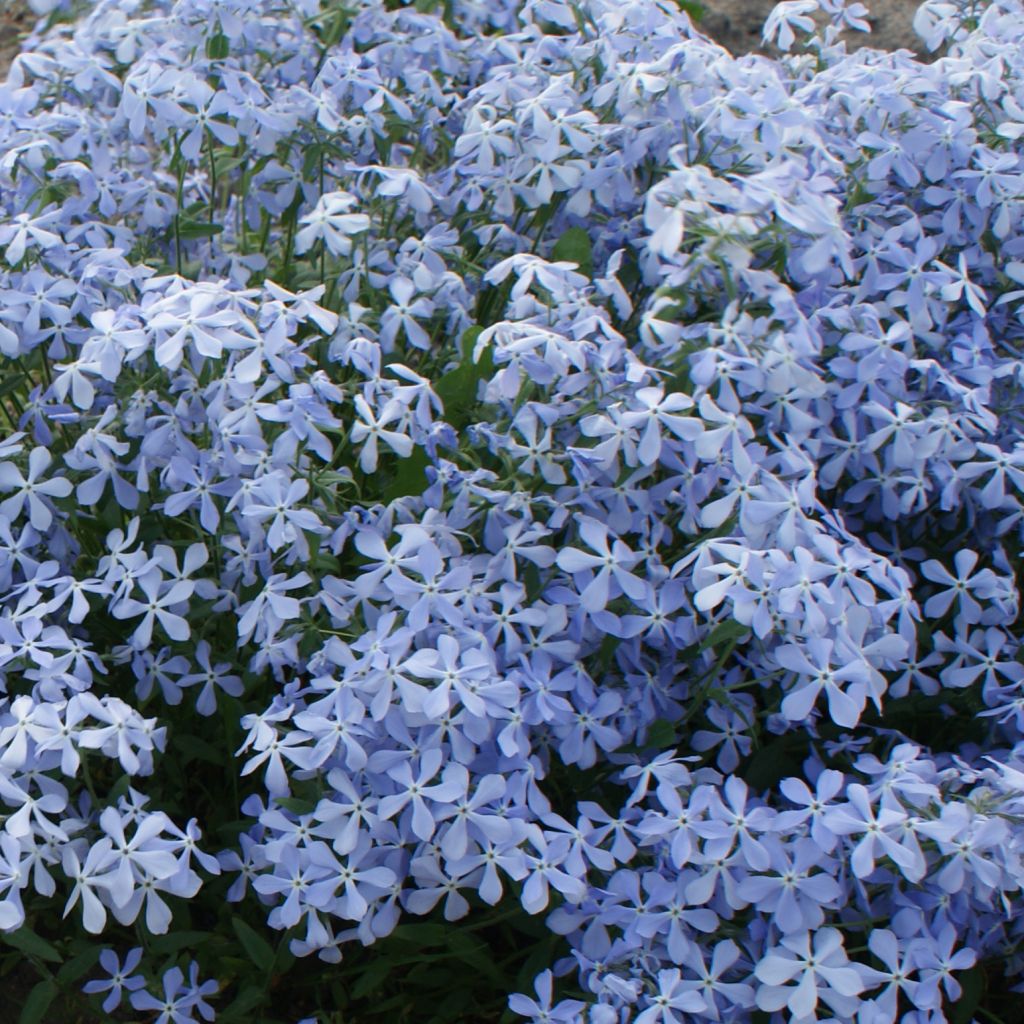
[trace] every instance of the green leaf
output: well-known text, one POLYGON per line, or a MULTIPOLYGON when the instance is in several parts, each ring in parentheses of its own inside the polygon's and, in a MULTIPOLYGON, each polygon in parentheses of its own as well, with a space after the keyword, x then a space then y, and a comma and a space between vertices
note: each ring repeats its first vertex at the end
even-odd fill
POLYGON ((676 746, 677 740, 674 724, 664 719, 657 719, 647 731, 643 746, 661 749, 667 749, 676 746))
POLYGON ((410 456, 400 460, 394 478, 385 490, 382 496, 384 502, 389 503, 399 498, 411 495, 421 495, 427 486, 426 469, 431 463, 426 451, 421 446, 416 446, 410 456))
POLYGON ((443 403, 445 420, 457 429, 466 425, 470 418, 470 412, 477 403, 478 386, 481 380, 492 375, 494 368, 493 353, 490 347, 485 348, 477 362, 473 361, 474 349, 482 328, 474 326, 465 331, 461 340, 461 360, 457 366, 442 376, 433 389, 443 403))
POLYGON ((557 935, 551 934, 547 937, 538 939, 530 955, 521 966, 514 986, 511 991, 528 991, 533 979, 554 958, 559 939, 557 935))
POLYGON ((4 375, 0 380, 0 397, 4 397, 18 390, 27 379, 26 375, 22 373, 9 373, 5 371, 4 375))
POLYGON ((377 959, 371 960, 361 972, 354 985, 351 993, 353 998, 358 999, 373 992, 384 983, 392 967, 391 961, 386 956, 382 956, 377 959))
POLYGON ((107 794, 107 800, 112 803, 122 796, 126 794, 131 785, 132 777, 124 772, 110 788, 107 794))
POLYGON ((149 947, 150 952, 157 955, 165 955, 174 953, 203 944, 211 937, 211 933, 203 931, 177 931, 154 937, 150 942, 149 947))
POLYGON ((737 641, 750 632, 749 628, 733 619, 729 619, 717 624, 701 642, 698 647, 699 652, 710 648, 716 652, 721 648, 737 641))
POLYGON ((453 929, 440 924, 426 923, 409 923, 400 925, 393 930, 390 937, 398 941, 410 942, 425 948, 433 946, 446 946, 453 929))
POLYGON ((321 42, 325 49, 329 50, 338 45, 348 31, 351 21, 352 12, 345 8, 341 8, 334 12, 334 17, 325 26, 321 34, 321 42))
POLYGON ((569 261, 575 263, 581 272, 589 277, 593 275, 593 258, 591 242, 588 232, 584 228, 573 227, 566 230, 554 245, 552 255, 554 261, 569 261))
POLYGON ((467 934, 453 931, 449 939, 449 947, 453 956, 457 958, 463 965, 472 969, 481 976, 490 979, 493 985, 500 988, 504 981, 501 972, 494 961, 490 948, 485 944, 475 940, 467 934))
POLYGON ((775 789, 781 780, 790 775, 798 775, 803 758, 807 752, 807 738, 792 734, 786 734, 765 745, 752 756, 749 762, 739 773, 744 780, 753 791, 760 792, 770 789, 775 789))
POLYGON ((251 1010, 265 1002, 267 997, 265 991, 257 986, 250 985, 242 989, 238 996, 230 1006, 218 1015, 218 1020, 222 1022, 248 1018, 251 1010))
POLYGON ((218 175, 226 174, 251 161, 251 154, 247 153, 236 155, 229 152, 220 152, 215 155, 214 163, 218 175))
POLYGON ((58 986, 51 980, 47 979, 36 985, 31 991, 25 1001, 18 1019, 19 1024, 39 1024, 59 992, 58 986))
MULTIPOLYGON (((441 1002, 432 1008, 434 1012, 428 1019, 428 1024, 447 1024, 454 1020, 464 1019, 464 1014, 470 1006, 473 996, 469 989, 456 983, 449 987, 446 995, 441 1002)), ((502 980, 499 974, 499 985, 502 980)))
POLYGON ((326 485, 339 484, 352 485, 353 481, 353 476, 351 470, 344 472, 330 470, 326 470, 317 474, 316 478, 316 482, 326 485))
POLYGON ((699 24, 705 12, 705 8, 703 4, 694 0, 675 0, 676 5, 692 18, 694 22, 699 24))
POLYGON ((188 219, 180 219, 178 223, 178 235, 184 239, 191 239, 205 237, 211 237, 220 234, 224 229, 223 225, 208 222, 204 222, 188 219))
POLYGON ((275 802, 280 806, 296 815, 307 815, 313 813, 317 805, 317 801, 296 797, 276 797, 275 802))
POLYGON ((969 1024, 974 1016, 984 994, 985 980, 984 968, 981 964, 977 964, 965 972, 958 973, 957 980, 961 985, 963 991, 957 1002, 945 1010, 951 1024, 969 1024))
POLYGON ((99 947, 93 947, 82 952, 65 962, 56 975, 57 982, 60 986, 65 987, 78 980, 91 969, 98 959, 99 947))
POLYGON ((314 173, 318 168, 324 152, 322 145, 315 143, 305 148, 305 156, 303 164, 303 180, 312 180, 314 173))
POLYGON ((228 38, 219 30, 216 34, 207 39, 206 48, 206 56, 212 60, 222 60, 228 57, 230 50, 228 38))
POLYGON ((96 511, 97 520, 106 531, 122 526, 123 525, 122 510, 118 507, 116 502, 105 501, 92 507, 96 511))
POLYGON ((206 741, 196 736, 184 734, 174 736, 175 749, 182 753, 181 759, 182 763, 194 760, 203 761, 218 766, 223 766, 225 762, 225 756, 223 752, 206 741))
POLYGON ((241 918, 233 917, 231 923, 236 936, 255 966, 265 973, 269 973, 274 963, 275 953, 271 945, 241 918))
POLYGON ((27 927, 23 927, 17 930, 2 935, 3 941, 14 948, 41 960, 53 963, 62 963, 63 959, 55 947, 27 927))

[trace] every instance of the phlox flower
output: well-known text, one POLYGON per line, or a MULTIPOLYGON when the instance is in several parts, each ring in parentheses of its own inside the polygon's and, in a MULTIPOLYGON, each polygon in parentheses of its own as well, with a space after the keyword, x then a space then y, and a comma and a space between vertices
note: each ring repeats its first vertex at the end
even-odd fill
POLYGON ((127 951, 122 964, 113 949, 102 949, 99 957, 102 968, 109 974, 107 980, 96 980, 88 981, 81 990, 88 994, 108 992, 102 1004, 102 1008, 105 1013, 111 1013, 121 1002, 125 990, 130 994, 137 991, 145 985, 145 979, 134 973, 142 958, 142 950, 140 946, 127 951))
POLYGON ((761 984, 756 993, 756 1004, 760 1009, 771 1012, 787 1008, 796 1020, 814 1020, 819 1001, 823 1002, 836 1014, 847 1014, 857 1006, 856 998, 866 987, 856 969, 850 965, 842 945, 842 934, 834 928, 823 928, 812 934, 805 931, 786 936, 761 959, 755 968, 754 975, 761 984), (796 981, 795 987, 788 983, 796 981))
POLYGON ((295 235, 295 251, 299 254, 305 253, 318 241, 322 240, 328 251, 334 256, 348 256, 352 250, 352 236, 369 231, 370 221, 366 214, 349 212, 357 203, 356 197, 341 190, 321 196, 312 212, 300 219, 305 226, 295 235))
POLYGON ((675 1011, 687 1014, 702 1014, 706 1007, 706 1003, 701 993, 684 983, 679 969, 674 968, 658 971, 658 993, 647 997, 647 1008, 641 1011, 635 1018, 636 1024, 682 1024, 685 1018, 675 1011))
POLYGON ((404 458, 410 457, 415 443, 406 434, 395 430, 387 429, 388 425, 397 421, 404 422, 406 414, 404 407, 395 399, 389 399, 376 413, 362 396, 358 395, 354 399, 356 410, 361 418, 354 423, 351 432, 351 439, 354 445, 363 442, 359 463, 360 467, 364 473, 371 473, 376 470, 378 462, 378 442, 383 441, 394 452, 404 458))
POLYGON ((924 577, 946 588, 928 598, 924 605, 924 615, 937 619, 949 610, 953 602, 957 601, 957 619, 968 624, 981 622, 982 607, 977 599, 991 596, 996 590, 997 578, 991 569, 982 569, 977 572, 973 571, 979 560, 979 553, 969 549, 962 549, 954 555, 955 576, 942 563, 934 559, 925 561, 920 567, 924 577))
POLYGON ((130 1001, 134 1009, 155 1012, 154 1024, 193 1024, 195 1018, 192 1011, 197 1010, 203 1020, 213 1021, 215 1016, 213 1009, 205 1001, 205 997, 216 992, 218 987, 214 980, 198 984, 198 966, 193 962, 190 969, 189 982, 185 981, 184 973, 176 966, 165 971, 162 980, 162 997, 155 996, 145 989, 131 993, 130 1001))
POLYGON ((18 519, 26 502, 29 510, 29 519, 34 529, 42 531, 48 530, 53 520, 52 504, 47 499, 64 498, 70 495, 72 488, 71 482, 62 476, 54 476, 47 480, 41 477, 53 462, 53 456, 46 448, 37 447, 30 451, 26 476, 11 462, 0 463, 0 490, 9 491, 14 490, 14 494, 0 501, 0 513, 11 521, 18 519))
POLYGON ((584 1004, 575 1000, 563 1000, 553 1005, 553 976, 551 970, 545 970, 534 979, 534 987, 537 999, 533 999, 518 993, 509 997, 509 1007, 514 1013, 528 1018, 536 1024, 552 1022, 552 1024, 568 1024, 575 1021, 584 1008, 584 1004))
POLYGON ((196 587, 191 581, 181 580, 164 587, 164 579, 158 570, 139 577, 138 585, 147 600, 140 601, 132 598, 125 598, 117 603, 111 610, 115 618, 126 619, 142 615, 142 620, 136 628, 131 638, 132 645, 138 649, 148 646, 151 640, 154 625, 158 623, 172 640, 183 641, 190 635, 190 628, 186 619, 172 610, 188 600, 196 587))
POLYGON ((48 250, 63 244, 60 235, 46 229, 57 224, 60 217, 59 211, 51 210, 36 217, 27 212, 17 213, 7 224, 0 224, 0 245, 6 245, 5 258, 9 264, 14 265, 21 261, 30 245, 48 250))

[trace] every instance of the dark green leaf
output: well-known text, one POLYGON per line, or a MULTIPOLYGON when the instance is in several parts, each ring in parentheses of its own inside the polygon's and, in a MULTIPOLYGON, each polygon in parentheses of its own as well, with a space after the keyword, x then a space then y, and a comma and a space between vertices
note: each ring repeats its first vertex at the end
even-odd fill
POLYGON ((219 766, 224 766, 226 758, 223 752, 209 743, 196 736, 185 734, 176 734, 174 738, 175 749, 182 754, 181 759, 183 763, 193 760, 197 760, 219 766))
POLYGON ((705 12, 705 8, 703 4, 694 0, 675 0, 676 5, 692 18, 694 22, 699 24, 705 12))
POLYGON ((717 624, 702 641, 697 649, 701 651, 711 648, 714 653, 719 653, 721 649, 738 640, 749 633, 749 628, 731 618, 717 624))
POLYGON ((25 374, 19 373, 10 373, 6 371, 0 381, 0 397, 6 396, 18 390, 27 379, 25 374))
POLYGON ((657 719, 647 731, 643 746, 664 749, 674 747, 677 741, 674 724, 664 719, 657 719))
POLYGON ((581 272, 588 276, 592 276, 593 270, 593 258, 591 242, 588 232, 584 228, 573 227, 566 230, 554 245, 552 255, 554 261, 569 261, 575 263, 581 272))
POLYGON ((984 993, 985 981, 984 968, 978 964, 965 972, 957 974, 957 979, 963 990, 959 1000, 945 1011, 951 1024, 970 1024, 974 1016, 984 993))
POLYGON ((452 1021, 462 1019, 465 1012, 469 1007, 472 999, 472 994, 468 988, 458 984, 450 985, 447 995, 433 1008, 435 1012, 429 1019, 429 1024, 448 1024, 452 1021))
POLYGON ((228 1008, 218 1015, 218 1020, 222 1023, 242 1019, 248 1020, 251 1011, 267 999, 265 991, 259 987, 250 985, 242 989, 238 996, 228 1008))
POLYGON ((521 966, 513 991, 528 991, 536 975, 548 964, 552 961, 559 941, 558 937, 552 934, 538 941, 532 950, 530 955, 521 966))
POLYGON ((124 772, 117 780, 109 790, 107 794, 107 801, 113 802, 126 794, 131 785, 132 779, 130 775, 124 772))
POLYGON ((239 167, 248 163, 251 159, 251 154, 247 153, 239 155, 235 155, 229 152, 220 152, 215 157, 215 165, 218 175, 225 174, 239 167))
POLYGON ((327 22, 321 36, 321 41, 324 47, 329 50, 338 45, 347 32, 351 22, 351 12, 344 7, 334 12, 334 17, 327 22))
POLYGON ((207 39, 206 48, 206 56, 212 60, 224 60, 229 54, 229 42, 226 36, 222 32, 218 32, 207 39))
POLYGON ((416 446, 410 456, 399 461, 395 476, 383 493, 383 501, 388 503, 402 497, 422 494, 427 486, 425 470, 431 463, 426 451, 422 447, 416 446))
POLYGON ((456 931, 451 934, 449 941, 449 947, 453 955, 458 958, 465 967, 471 968, 476 974, 489 979, 493 985, 500 987, 504 980, 500 971, 494 961, 490 948, 485 944, 475 940, 470 935, 456 931))
POLYGON ((96 513, 98 521, 106 531, 123 525, 122 510, 118 507, 116 502, 106 501, 101 501, 99 504, 93 507, 96 513))
POLYGON ((352 990, 352 996, 357 999, 369 994, 381 986, 386 979, 393 965, 390 959, 383 956, 370 961, 360 974, 355 983, 352 990))
POLYGON ((154 937, 149 944, 149 952, 158 955, 164 955, 178 952, 183 949, 191 949, 206 942, 210 937, 210 933, 203 931, 177 931, 154 937))
POLYGON ((448 942, 453 930, 443 925, 428 923, 410 923, 400 925, 391 933, 391 937, 396 940, 411 942, 424 948, 435 946, 445 946, 448 942))
POLYGON ((278 805, 296 815, 307 815, 313 813, 317 805, 317 801, 296 797, 279 797, 274 799, 278 805))
POLYGON ((303 164, 303 178, 306 180, 312 180, 314 173, 318 168, 323 155, 323 147, 315 143, 305 148, 305 156, 303 164))
POLYGON ((342 472, 327 470, 319 473, 316 477, 316 481, 325 485, 338 484, 351 485, 353 481, 352 471, 342 472))
POLYGON ((59 992, 58 986, 51 980, 47 979, 36 985, 31 991, 25 1001, 18 1019, 19 1024, 39 1024, 59 992))
POLYGON ((756 793, 775 788, 780 780, 792 774, 799 774, 801 762, 806 752, 807 738, 788 734, 773 740, 756 752, 739 774, 756 793))
POLYGON ((445 420, 458 430, 469 421, 471 409, 476 405, 480 381, 491 375, 494 369, 493 354, 490 347, 485 348, 477 362, 473 360, 474 348, 482 328, 474 327, 464 332, 461 341, 461 360, 458 365, 442 376, 433 389, 443 403, 445 420))
POLYGON ((66 986, 82 977, 97 961, 99 953, 99 947, 93 947, 78 954, 65 962, 56 975, 56 979, 59 985, 66 986))
POLYGON ((223 225, 207 222, 203 222, 187 219, 181 219, 178 223, 178 233, 181 238, 188 239, 214 236, 220 234, 224 229, 223 225))
POLYGON ((55 947, 35 933, 29 927, 23 927, 15 931, 3 934, 2 938, 5 943, 29 955, 50 963, 61 963, 63 959, 55 947))
POLYGON ((231 923, 236 936, 255 966, 265 973, 269 973, 274 962, 275 955, 273 947, 249 925, 238 917, 233 917, 231 923))

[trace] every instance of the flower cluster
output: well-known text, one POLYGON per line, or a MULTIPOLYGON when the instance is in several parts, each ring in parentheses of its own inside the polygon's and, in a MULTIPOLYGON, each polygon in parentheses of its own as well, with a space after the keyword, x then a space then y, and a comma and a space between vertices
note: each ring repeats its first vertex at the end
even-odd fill
POLYGON ((916 22, 936 61, 845 47, 839 31, 868 27, 859 3, 780 3, 764 31, 787 55, 735 58, 705 39, 673 0, 466 0, 408 5, 377 0, 93 0, 68 10, 55 6, 0 87, 0 717, 0 929, 11 933, 52 904, 110 943, 86 990, 176 1023, 215 1017, 207 998, 231 990, 235 1018, 256 1004, 228 960, 202 985, 195 960, 160 961, 194 943, 216 949, 224 895, 284 938, 277 950, 239 916, 227 924, 267 974, 293 956, 339 963, 347 944, 382 945, 408 914, 454 922, 501 905, 543 918, 564 952, 510 1008, 533 1021, 670 1024, 692 1019, 938 1024, 968 978, 1010 986, 1024 965, 1019 894, 1024 881, 1024 681, 1016 568, 1024 521, 1024 152, 1024 8, 1018 0, 926 2, 916 22), (557 998, 554 976, 575 978, 574 998, 557 998))

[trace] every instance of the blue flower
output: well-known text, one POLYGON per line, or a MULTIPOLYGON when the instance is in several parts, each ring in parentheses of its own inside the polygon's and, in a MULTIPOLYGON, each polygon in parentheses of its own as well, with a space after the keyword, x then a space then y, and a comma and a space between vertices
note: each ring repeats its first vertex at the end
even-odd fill
POLYGON ((102 1008, 105 1013, 111 1013, 121 1002, 123 992, 133 993, 145 986, 145 978, 133 973, 139 965, 142 958, 142 949, 138 946, 128 951, 125 955, 123 963, 119 962, 117 955, 112 949, 105 948, 101 950, 99 957, 101 966, 108 973, 108 979, 88 981, 81 989, 88 994, 104 992, 108 993, 102 1004, 102 1008))

